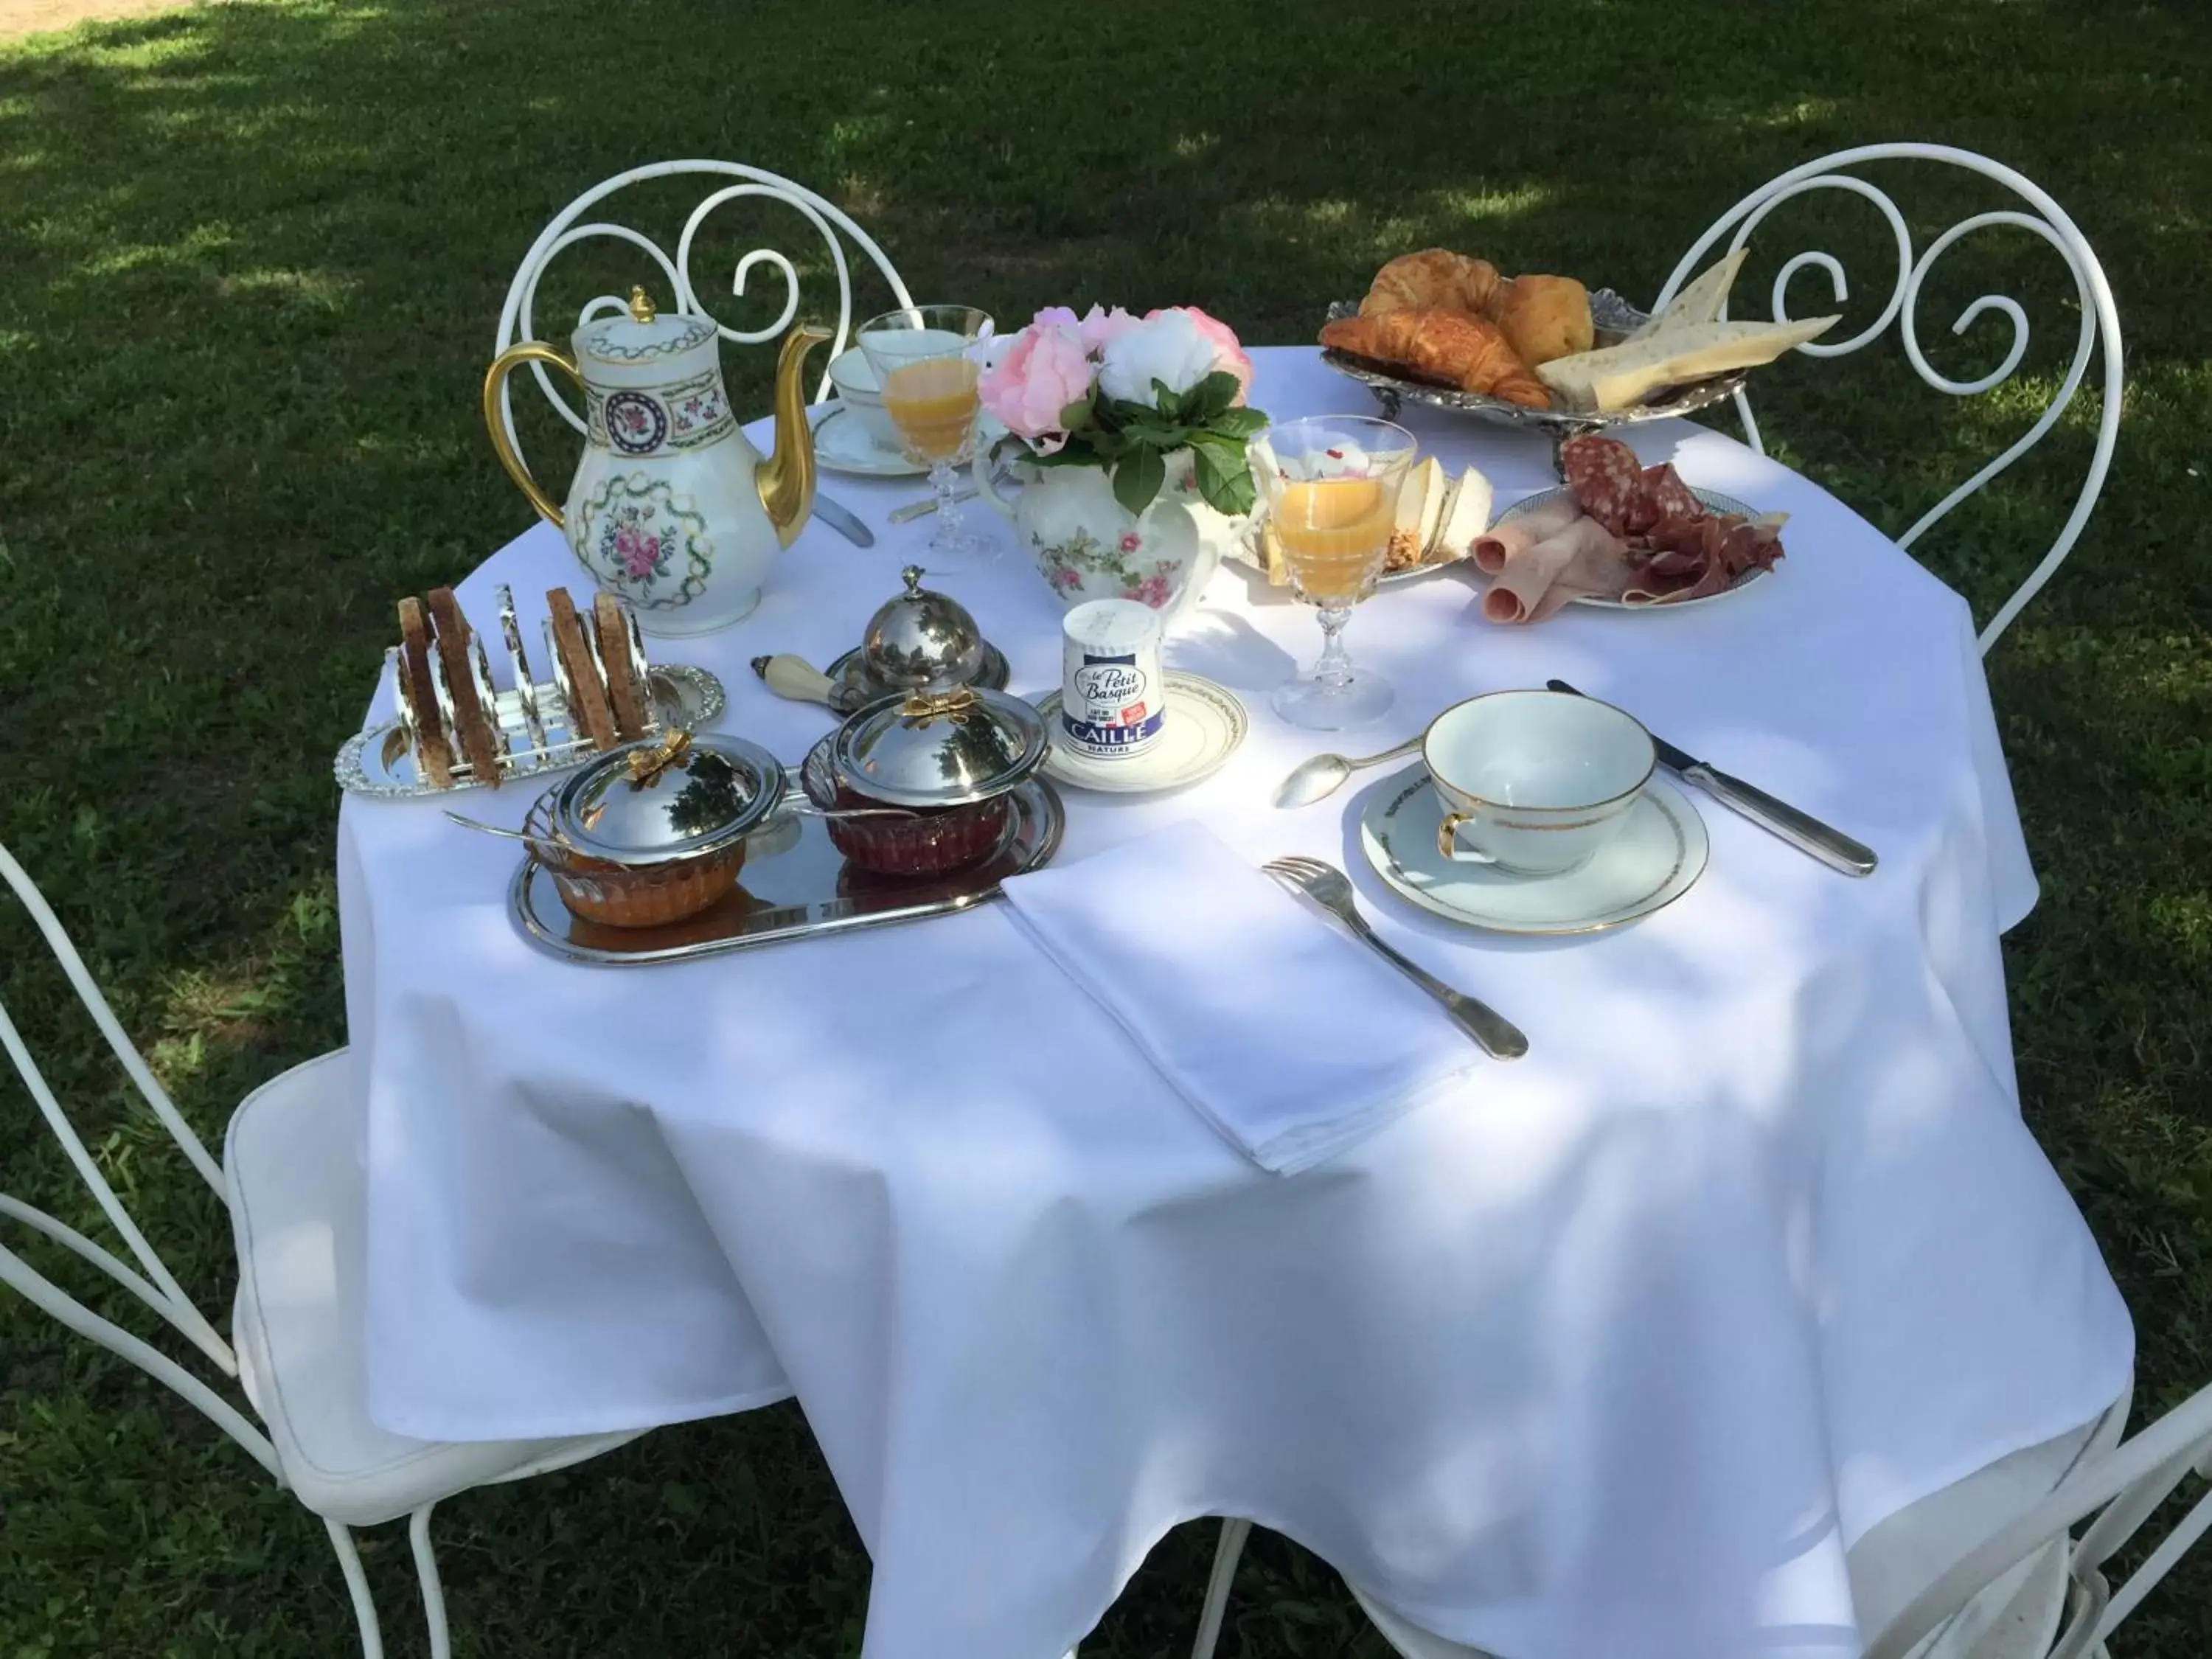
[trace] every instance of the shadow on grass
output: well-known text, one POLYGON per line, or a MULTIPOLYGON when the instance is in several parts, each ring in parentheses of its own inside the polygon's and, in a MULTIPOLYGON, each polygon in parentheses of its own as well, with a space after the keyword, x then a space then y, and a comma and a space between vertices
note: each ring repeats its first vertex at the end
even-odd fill
MULTIPOLYGON (((2153 1391, 2205 1374, 2212 1153, 2200 1091, 2211 982, 2212 666, 2200 437, 2212 420, 2202 247, 2212 160, 2202 94, 2208 52, 2188 8, 1948 3, 1772 9, 1698 3, 1656 13, 1602 1, 1399 8, 1379 41, 1317 3, 1238 13, 1132 0, 1115 17, 1031 12, 1004 28, 916 6, 665 3, 642 14, 571 0, 240 2, 0 49, 0 684, 10 720, 0 835, 48 888, 132 1031, 163 1053, 185 1110, 211 1134, 253 1081, 343 1038, 331 885, 333 749, 357 723, 398 594, 458 578, 527 521, 477 427, 476 392, 512 266, 548 217, 592 182, 654 156, 744 159, 823 189, 878 235, 918 295, 972 296, 1014 318, 1046 301, 1200 302, 1257 341, 1297 341, 1389 253, 1439 241, 1648 295, 1709 220, 1759 180, 1831 149, 1893 137, 1962 143, 2018 166, 2064 202, 2106 257, 2130 335, 2131 404, 2112 484, 2072 563, 1994 657, 1990 670, 2045 895, 2008 951, 2028 1113, 2080 1194, 2138 1314, 2153 1391)), ((462 1652, 854 1651, 866 1569, 794 1412, 668 1433, 547 1486, 469 1498, 446 1523, 462 1652)), ((153 1410, 126 1416, 112 1444, 70 1402, 135 1397, 111 1366, 73 1355, 11 1299, 0 1300, 0 1483, 12 1510, 0 1560, 0 1635, 70 1653, 204 1649, 217 1634, 268 1654, 325 1652, 344 1616, 319 1534, 276 1496, 218 1503, 230 1454, 153 1410), (38 1450, 46 1413, 71 1426, 38 1450)), ((1783 453, 1894 530, 2027 424, 2025 409, 1951 403, 1915 381, 1891 344, 1843 364, 1785 364, 1762 389, 1760 417, 1783 453)), ((183 1170, 153 1155, 46 981, 19 969, 35 935, 0 906, 0 995, 130 1162, 157 1236, 194 1235, 197 1283, 220 1285, 224 1244, 183 1170)), ((2088 453, 2071 420, 1994 495, 1960 509, 1923 550, 1986 614, 2057 529, 2088 453)), ((2061 274, 2041 246, 1996 236, 1954 249, 1923 306, 1923 337, 1951 374, 1993 361, 2002 328, 1954 342, 1941 331, 1973 294, 2017 293, 2037 322, 2027 370, 2055 380, 2074 326, 2061 274)), ((1249 1655, 1354 1651, 1358 1622, 1313 1563, 1269 1544, 1245 1575, 1237 1626, 1249 1655)), ((1209 1542, 1187 1529, 1164 1548, 1100 1634, 1100 1655, 1154 1655, 1185 1640, 1209 1542)), ((1875 217, 1800 204, 1773 221, 1745 293, 1802 245, 1835 251, 1876 305, 1889 255, 1875 217)), ((1906 168, 1896 192, 1923 234, 1996 202, 1970 182, 1906 168)), ((621 257, 578 250, 548 286, 546 319, 638 275, 621 257)), ((2177 1659, 2212 1638, 2200 1577, 2190 1613, 2147 1612, 2137 1652, 2177 1659)), ((702 289, 763 230, 803 256, 789 222, 734 210, 697 256, 702 289)), ((21 1135, 0 1143, 0 1186, 62 1192, 58 1164, 21 1135)), ((404 1555, 387 1541, 376 1565, 398 1654, 414 1653, 404 1555)), ((739 402, 764 408, 766 349, 727 356, 739 402)), ((645 221, 672 237, 690 198, 646 199, 645 221)), ((781 303, 773 283, 724 314, 758 324, 781 303)), ((556 477, 570 449, 550 426, 527 433, 556 477)))

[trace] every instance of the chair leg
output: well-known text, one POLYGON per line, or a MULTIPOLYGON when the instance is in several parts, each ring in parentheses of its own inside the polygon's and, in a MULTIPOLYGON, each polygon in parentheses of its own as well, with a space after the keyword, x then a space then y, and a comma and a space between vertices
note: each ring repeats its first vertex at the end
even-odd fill
POLYGON ((385 1659, 380 1626, 357 1551, 347 1528, 326 1518, 325 1527, 337 1554, 356 1617, 363 1659, 385 1659))
POLYGON ((1250 1530, 1251 1522, 1245 1518, 1224 1519, 1206 1595, 1198 1635, 1192 1651, 1193 1659, 1212 1659, 1224 1620, 1238 1560, 1250 1530))
POLYGON ((425 1504, 410 1513, 409 1529, 410 1547, 416 1564, 426 1621, 428 1626, 431 1659, 451 1659, 450 1636, 442 1589, 429 1534, 429 1522, 435 1504, 425 1504))

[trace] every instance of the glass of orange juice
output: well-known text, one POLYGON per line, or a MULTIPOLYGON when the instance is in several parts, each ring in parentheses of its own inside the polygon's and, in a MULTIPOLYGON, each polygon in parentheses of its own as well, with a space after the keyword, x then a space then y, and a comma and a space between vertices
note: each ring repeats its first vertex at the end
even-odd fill
POLYGON ((906 459, 927 466, 936 500, 936 526, 928 550, 929 567, 939 571, 969 568, 986 560, 996 546, 964 528, 954 491, 956 466, 971 459, 979 408, 982 344, 994 328, 991 316, 978 308, 953 305, 925 305, 899 308, 862 324, 857 339, 877 376, 884 412, 898 433, 906 459))
POLYGON ((1267 509, 1267 531, 1278 543, 1295 592, 1316 607, 1324 640, 1322 653, 1312 671, 1279 686, 1270 699, 1276 712, 1291 723, 1310 729, 1337 730, 1365 725, 1382 717, 1395 699, 1392 686, 1372 670, 1354 666, 1341 636, 1352 608, 1372 592, 1387 553, 1401 489, 1417 454, 1417 441, 1408 431, 1387 421, 1364 416, 1320 416, 1275 425, 1252 444, 1253 471, 1267 509))

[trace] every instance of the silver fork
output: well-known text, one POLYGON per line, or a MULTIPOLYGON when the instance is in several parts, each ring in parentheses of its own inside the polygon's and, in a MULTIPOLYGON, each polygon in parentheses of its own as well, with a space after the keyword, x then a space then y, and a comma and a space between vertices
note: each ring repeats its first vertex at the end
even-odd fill
POLYGON ((1339 869, 1322 860, 1299 856, 1286 856, 1268 861, 1261 867, 1275 879, 1304 893, 1338 918, 1358 938, 1444 1006, 1455 1023, 1493 1057, 1508 1060, 1523 1056, 1529 1047, 1524 1033, 1483 1002, 1446 985, 1376 935, 1357 908, 1351 882, 1339 869))

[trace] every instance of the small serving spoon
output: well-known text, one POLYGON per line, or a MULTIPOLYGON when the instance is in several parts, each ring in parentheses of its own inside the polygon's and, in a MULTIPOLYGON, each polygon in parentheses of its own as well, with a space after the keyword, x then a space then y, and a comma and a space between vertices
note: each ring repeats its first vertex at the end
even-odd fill
POLYGON ((1335 753, 1321 753, 1303 762, 1286 776, 1275 792, 1274 803, 1279 808, 1297 808, 1317 802, 1336 791, 1354 771, 1382 763, 1415 752, 1421 747, 1425 732, 1382 752, 1362 757, 1349 757, 1335 753))

